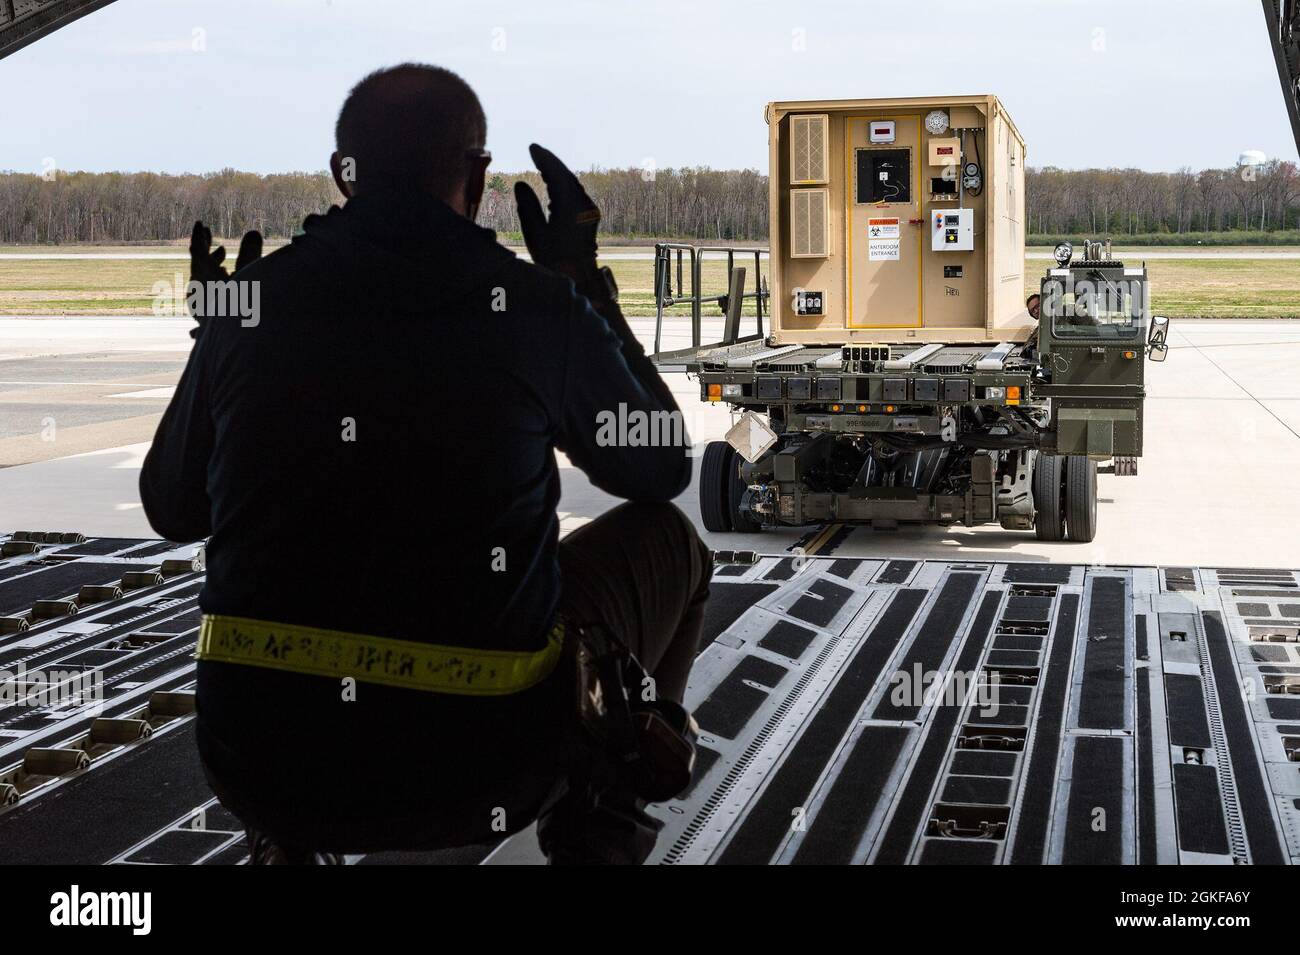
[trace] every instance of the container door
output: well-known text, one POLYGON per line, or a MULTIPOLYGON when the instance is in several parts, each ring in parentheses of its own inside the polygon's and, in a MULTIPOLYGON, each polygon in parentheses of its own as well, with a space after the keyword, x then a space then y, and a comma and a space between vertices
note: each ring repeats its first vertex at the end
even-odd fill
POLYGON ((849 328, 890 328, 921 326, 921 257, 924 232, 920 222, 920 116, 847 117, 846 160, 849 185, 845 220, 848 225, 847 322, 849 328))

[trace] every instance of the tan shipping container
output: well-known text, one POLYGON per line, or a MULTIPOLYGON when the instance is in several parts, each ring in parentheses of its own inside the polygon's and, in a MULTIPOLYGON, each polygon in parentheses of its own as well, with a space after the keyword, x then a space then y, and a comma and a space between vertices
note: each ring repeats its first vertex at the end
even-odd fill
POLYGON ((768 105, 771 230, 771 307, 773 336, 777 344, 1022 341, 1035 325, 1024 308, 1024 141, 996 96, 968 96, 775 102, 768 105), (965 188, 962 167, 975 161, 981 169, 980 189, 965 188))

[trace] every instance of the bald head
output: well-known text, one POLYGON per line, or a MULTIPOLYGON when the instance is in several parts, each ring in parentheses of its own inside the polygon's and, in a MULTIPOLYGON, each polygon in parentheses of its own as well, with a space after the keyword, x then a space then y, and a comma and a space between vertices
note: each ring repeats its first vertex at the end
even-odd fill
POLYGON ((407 63, 369 74, 352 89, 342 107, 336 125, 336 150, 330 162, 340 189, 348 196, 378 189, 414 190, 433 194, 468 215, 482 193, 481 181, 486 162, 480 155, 486 140, 486 119, 476 94, 457 74, 435 66, 407 63), (467 200, 465 191, 480 179, 477 193, 467 200))

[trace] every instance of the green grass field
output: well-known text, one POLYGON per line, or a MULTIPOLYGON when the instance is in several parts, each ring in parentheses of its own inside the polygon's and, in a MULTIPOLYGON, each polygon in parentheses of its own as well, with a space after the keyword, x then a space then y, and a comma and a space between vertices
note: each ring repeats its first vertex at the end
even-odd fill
MULTIPOLYGON (((188 271, 185 259, 70 259, 0 260, 0 315, 46 314, 87 315, 149 314, 153 311, 155 283, 184 283, 188 271)), ((1175 317, 1262 318, 1300 318, 1300 259, 1228 259, 1210 257, 1191 259, 1148 259, 1154 312, 1175 317)), ((652 260, 608 259, 621 290, 625 313, 635 316, 654 315, 652 260)), ((117 254, 184 253, 183 244, 161 247, 0 247, 0 253, 117 254)), ((708 294, 725 292, 726 279, 723 259, 707 259, 703 273, 708 294)), ((1032 258, 1026 262, 1026 291, 1034 291, 1049 261, 1032 258)), ((173 302, 163 301, 159 314, 173 315, 173 302)), ((672 314, 688 314, 686 307, 676 306, 672 314)), ((1140 249, 1128 257, 1132 261, 1142 258, 1140 249)), ((755 282, 750 274, 746 289, 752 292, 755 282)), ((705 314, 716 314, 718 310, 710 305, 705 314)))

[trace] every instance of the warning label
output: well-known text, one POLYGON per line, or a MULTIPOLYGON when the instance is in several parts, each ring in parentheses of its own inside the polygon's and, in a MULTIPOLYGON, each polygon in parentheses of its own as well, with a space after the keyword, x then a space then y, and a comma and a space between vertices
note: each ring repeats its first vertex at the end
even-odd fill
POLYGON ((899 239, 873 239, 869 240, 868 259, 875 261, 899 261, 899 239))
POLYGON ((868 239, 896 239, 900 237, 899 218, 868 218, 868 239))

